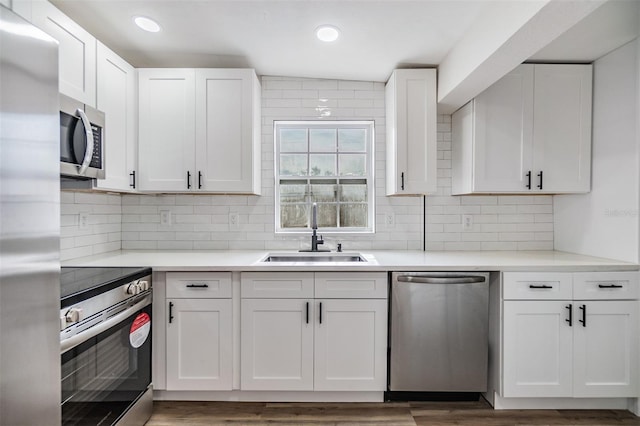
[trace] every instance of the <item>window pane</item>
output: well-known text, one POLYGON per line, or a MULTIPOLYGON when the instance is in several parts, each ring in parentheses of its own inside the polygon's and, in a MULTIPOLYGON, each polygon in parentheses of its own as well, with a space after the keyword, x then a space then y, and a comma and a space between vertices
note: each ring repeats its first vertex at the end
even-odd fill
POLYGON ((284 228, 307 228, 309 221, 308 206, 303 204, 282 204, 280 209, 281 215, 281 226, 284 228))
POLYGON ((339 156, 339 172, 340 176, 366 176, 366 155, 362 154, 343 154, 339 156))
POLYGON ((318 204, 317 215, 317 223, 319 228, 324 227, 337 227, 337 204, 318 204))
POLYGON ((310 149, 311 152, 327 152, 336 151, 336 129, 309 129, 310 149))
POLYGON ((280 154, 280 176, 307 176, 307 154, 280 154))
POLYGON ((338 133, 339 151, 349 151, 364 152, 366 149, 366 131, 363 129, 339 129, 338 133))
POLYGON ((336 192, 336 185, 332 184, 311 184, 311 202, 333 202, 337 201, 336 192))
POLYGON ((336 154, 310 154, 310 176, 336 176, 336 154))
POLYGON ((307 152, 307 134, 306 129, 280 129, 280 152, 307 152))
POLYGON ((281 183, 280 188, 280 199, 282 203, 298 203, 306 201, 306 192, 307 184, 291 184, 281 183))
POLYGON ((366 227, 368 222, 367 217, 367 204, 340 204, 340 227, 366 227))
POLYGON ((341 184, 340 187, 340 200, 343 202, 367 202, 367 186, 363 184, 364 185, 353 185, 341 184))

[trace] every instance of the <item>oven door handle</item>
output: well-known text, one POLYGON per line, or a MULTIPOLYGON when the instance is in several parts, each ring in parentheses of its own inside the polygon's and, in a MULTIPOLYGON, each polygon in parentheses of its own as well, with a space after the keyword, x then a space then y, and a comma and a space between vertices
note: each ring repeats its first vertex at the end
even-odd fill
POLYGON ((78 109, 77 113, 81 120, 83 124, 87 141, 84 158, 82 164, 78 166, 79 168, 78 175, 84 176, 86 171, 89 166, 93 156, 94 146, 94 142, 92 129, 91 124, 86 114, 82 109, 78 109))
POLYGON ((151 303, 152 299, 151 293, 132 306, 108 319, 82 332, 60 342, 62 354, 75 347, 96 336, 122 321, 151 303))

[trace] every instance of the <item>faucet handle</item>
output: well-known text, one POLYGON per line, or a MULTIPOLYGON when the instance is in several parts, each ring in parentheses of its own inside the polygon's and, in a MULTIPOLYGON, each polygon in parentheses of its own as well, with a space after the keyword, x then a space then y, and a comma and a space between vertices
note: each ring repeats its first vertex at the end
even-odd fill
POLYGON ((317 244, 324 244, 323 236, 321 235, 320 234, 318 241, 317 239, 317 244))
POLYGON ((341 243, 337 243, 337 252, 342 252, 342 245, 341 243))

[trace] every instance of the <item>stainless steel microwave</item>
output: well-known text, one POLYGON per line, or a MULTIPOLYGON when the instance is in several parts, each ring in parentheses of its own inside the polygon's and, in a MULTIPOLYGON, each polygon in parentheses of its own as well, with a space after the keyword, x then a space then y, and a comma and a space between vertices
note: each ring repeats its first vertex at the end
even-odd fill
POLYGON ((104 113, 73 99, 61 94, 60 99, 60 175, 78 179, 105 178, 105 157, 104 148, 105 118, 104 113))

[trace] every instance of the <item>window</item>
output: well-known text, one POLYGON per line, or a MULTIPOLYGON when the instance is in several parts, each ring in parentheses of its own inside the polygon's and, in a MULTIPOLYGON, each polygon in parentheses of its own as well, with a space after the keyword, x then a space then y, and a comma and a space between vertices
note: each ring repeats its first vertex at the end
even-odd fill
POLYGON ((374 121, 299 121, 295 122, 275 121, 274 126, 275 136, 276 214, 276 232, 308 232, 311 226, 310 215, 313 203, 317 203, 317 225, 325 232, 374 232, 374 214, 373 143, 374 121))

